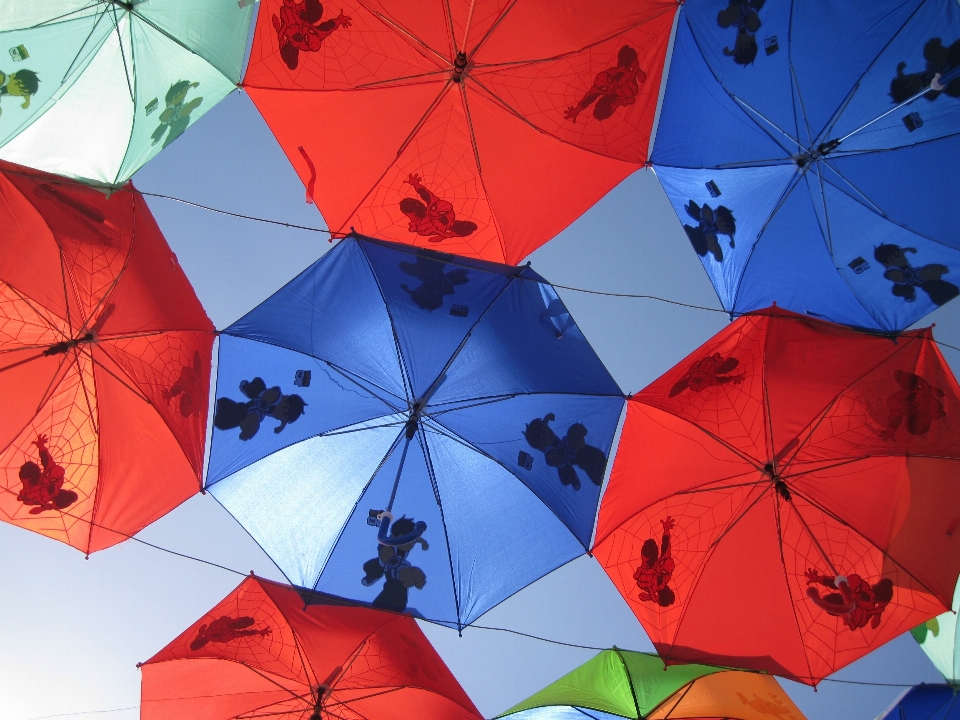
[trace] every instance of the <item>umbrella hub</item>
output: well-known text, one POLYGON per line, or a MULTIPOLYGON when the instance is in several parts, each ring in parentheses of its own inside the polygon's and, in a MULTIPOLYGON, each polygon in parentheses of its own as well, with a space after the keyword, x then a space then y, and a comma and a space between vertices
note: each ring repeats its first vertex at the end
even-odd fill
POLYGON ((821 159, 838 147, 841 141, 840 138, 820 143, 820 144, 806 152, 793 156, 794 161, 800 169, 804 168, 808 165, 821 159))
POLYGON ((792 496, 788 486, 777 472, 773 464, 769 462, 764 468, 764 474, 768 476, 773 485, 775 490, 785 501, 792 501, 792 496))
POLYGON ((456 83, 461 83, 468 64, 468 59, 466 53, 462 51, 459 51, 456 56, 453 65, 452 81, 456 83))
POLYGON ((96 332, 90 331, 80 337, 74 339, 57 343, 44 350, 43 355, 50 356, 66 353, 78 345, 96 343, 98 339, 96 332))
POLYGON ((131 13, 133 10, 134 0, 128 0, 126 1, 122 0, 108 0, 113 4, 131 13))

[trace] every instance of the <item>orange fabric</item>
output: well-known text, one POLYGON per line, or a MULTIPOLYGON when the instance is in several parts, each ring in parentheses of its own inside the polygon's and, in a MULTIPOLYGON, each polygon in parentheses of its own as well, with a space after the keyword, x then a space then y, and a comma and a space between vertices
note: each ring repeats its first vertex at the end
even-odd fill
POLYGON ((0 384, 5 420, 0 426, 0 519, 45 534, 89 553, 110 546, 139 531, 199 490, 203 463, 213 328, 140 194, 130 184, 109 194, 82 184, 0 162, 0 384))
POLYGON ((719 720, 805 720, 805 717, 772 676, 730 671, 708 675, 681 689, 647 716, 649 720, 707 720, 715 718, 719 720))
POLYGON ((912 627, 949 608, 960 565, 956 485, 960 477, 960 389, 927 330, 907 332, 895 339, 858 332, 773 308, 740 318, 630 401, 617 456, 599 514, 595 553, 667 662, 700 662, 768 671, 811 684, 912 627))
POLYGON ((480 720, 481 716, 411 617, 321 600, 304 608, 305 601, 294 588, 251 577, 187 630, 142 666, 142 720, 223 720, 254 711, 282 720, 308 717, 317 706, 317 687, 322 686, 323 719, 362 720, 366 718, 480 720))
POLYGON ((277 138, 332 230, 345 233, 352 227, 362 234, 499 262, 516 263, 564 228, 646 160, 670 33, 678 6, 673 0, 650 0, 605 2, 532 0, 456 0, 444 4, 405 0, 347 1, 335 6, 312 0, 263 0, 243 85, 277 138))

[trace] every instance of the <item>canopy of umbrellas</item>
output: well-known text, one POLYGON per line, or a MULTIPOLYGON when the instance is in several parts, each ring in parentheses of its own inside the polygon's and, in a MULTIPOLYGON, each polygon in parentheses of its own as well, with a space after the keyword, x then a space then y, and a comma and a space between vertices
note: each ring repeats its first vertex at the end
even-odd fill
MULTIPOLYGON (((242 63, 255 8, 252 0, 2 0, 0 12, 0 216, 0 381, 5 421, 0 429, 0 517, 89 553, 120 543, 204 487, 248 530, 293 585, 249 579, 143 666, 142 718, 372 718, 410 710, 421 718, 476 718, 480 715, 411 618, 418 617, 462 628, 520 589, 586 551, 600 563, 650 636, 660 657, 610 649, 506 713, 521 718, 803 717, 767 672, 811 685, 911 628, 947 680, 956 680, 954 592, 960 568, 960 389, 929 330, 905 329, 959 294, 960 8, 955 0, 895 0, 827 5, 771 0, 514 0, 452 0, 448 3, 260 0, 246 72, 242 63), (277 293, 220 333, 215 408, 208 408, 215 331, 130 177, 239 83, 255 102, 339 243, 277 293), (657 174, 732 323, 639 394, 624 396, 547 280, 519 261, 573 221, 627 175, 645 166, 657 174)), ((895 713, 908 713, 953 706, 953 691, 927 687, 906 694, 895 713)))

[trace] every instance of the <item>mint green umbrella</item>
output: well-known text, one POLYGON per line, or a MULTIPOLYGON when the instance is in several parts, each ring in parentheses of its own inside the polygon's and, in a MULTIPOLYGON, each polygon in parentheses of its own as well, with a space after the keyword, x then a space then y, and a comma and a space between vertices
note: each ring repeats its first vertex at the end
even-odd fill
POLYGON ((0 5, 0 158, 59 174, 107 184, 121 184, 153 156, 176 139, 192 123, 234 89, 239 78, 253 9, 251 0, 4 0, 0 5))
POLYGON ((960 685, 960 646, 958 640, 957 612, 960 611, 960 585, 958 585, 953 598, 952 611, 940 615, 915 628, 911 632, 936 667, 951 685, 960 685))

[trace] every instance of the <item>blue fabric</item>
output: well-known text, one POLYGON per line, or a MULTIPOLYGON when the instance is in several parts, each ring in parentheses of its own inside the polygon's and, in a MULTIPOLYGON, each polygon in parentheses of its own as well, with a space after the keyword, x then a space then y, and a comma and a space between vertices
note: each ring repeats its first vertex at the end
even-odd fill
POLYGON ((960 205, 954 201, 960 180, 960 79, 949 82, 941 92, 925 91, 936 72, 943 74, 960 65, 960 7, 935 0, 881 0, 869 4, 815 0, 689 0, 682 7, 652 159, 654 168, 724 306, 733 315, 773 304, 842 323, 889 331, 902 330, 960 293, 960 205), (919 92, 917 99, 876 120, 919 92))
POLYGON ((894 704, 880 720, 960 720, 960 700, 957 696, 955 689, 948 685, 919 685, 911 688, 900 698, 894 704))
POLYGON ((602 484, 625 399, 553 289, 528 267, 502 266, 361 238, 346 239, 280 291, 221 334, 215 422, 206 488, 239 520, 294 584, 377 606, 409 610, 427 618, 462 627, 536 579, 583 553, 591 540, 602 484), (406 545, 378 544, 378 530, 370 518, 391 522, 389 537, 403 537, 422 521, 427 530, 406 545), (381 516, 395 492, 391 517, 381 516))

